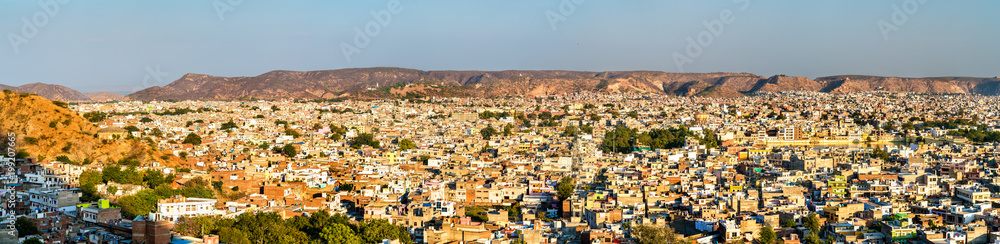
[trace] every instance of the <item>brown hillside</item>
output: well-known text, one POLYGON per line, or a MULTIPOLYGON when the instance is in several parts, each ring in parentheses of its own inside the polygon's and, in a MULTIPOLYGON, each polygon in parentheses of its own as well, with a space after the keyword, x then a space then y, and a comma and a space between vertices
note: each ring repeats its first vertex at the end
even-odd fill
POLYGON ((426 85, 433 89, 417 89, 409 92, 423 96, 462 97, 466 96, 493 97, 516 95, 539 96, 586 91, 610 93, 635 93, 689 96, 708 96, 731 97, 760 92, 797 91, 854 92, 873 90, 880 87, 893 91, 925 93, 977 93, 994 95, 1000 93, 1000 85, 998 79, 959 77, 913 78, 862 76, 841 76, 821 77, 814 80, 803 77, 791 77, 783 76, 763 77, 747 73, 670 73, 655 71, 629 71, 595 72, 552 70, 462 71, 424 71, 411 69, 380 67, 314 71, 274 71, 251 77, 220 77, 198 74, 188 74, 166 86, 148 88, 129 95, 130 100, 228 100, 249 98, 264 99, 325 99, 345 97, 362 98, 386 98, 397 97, 407 94, 392 91, 406 85, 426 85))
POLYGON ((7 89, 18 92, 34 93, 47 99, 56 101, 73 102, 89 101, 90 99, 85 95, 77 91, 61 85, 48 84, 42 83, 31 83, 15 87, 3 85, 0 85, 0 89, 7 89))
MULTIPOLYGON (((27 152, 31 156, 37 157, 41 160, 54 160, 57 156, 66 155, 73 161, 81 162, 89 158, 95 163, 113 162, 128 157, 136 158, 143 162, 156 161, 163 161, 158 157, 163 154, 153 150, 147 145, 137 140, 121 139, 108 141, 97 139, 95 135, 99 128, 71 110, 58 106, 51 101, 41 97, 25 93, 7 92, 1 92, 0 97, 0 127, 0 132, 16 132, 17 151, 27 152)), ((176 161, 176 156, 171 159, 176 161)))

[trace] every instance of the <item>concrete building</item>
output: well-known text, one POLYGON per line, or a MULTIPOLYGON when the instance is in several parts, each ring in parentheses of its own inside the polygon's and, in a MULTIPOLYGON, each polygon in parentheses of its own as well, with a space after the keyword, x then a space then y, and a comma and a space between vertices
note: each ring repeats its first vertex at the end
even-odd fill
POLYGON ((176 196, 166 199, 161 199, 157 201, 157 218, 154 220, 163 220, 176 221, 182 217, 188 217, 212 215, 217 215, 215 209, 216 199, 194 198, 189 198, 181 196, 176 196))

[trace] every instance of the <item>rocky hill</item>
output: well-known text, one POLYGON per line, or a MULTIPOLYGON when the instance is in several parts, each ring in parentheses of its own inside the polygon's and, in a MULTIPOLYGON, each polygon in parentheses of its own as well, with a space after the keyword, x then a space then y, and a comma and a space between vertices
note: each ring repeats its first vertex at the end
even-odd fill
POLYGON ((0 89, 7 89, 18 92, 22 92, 33 93, 51 100, 70 102, 89 101, 90 99, 82 93, 64 86, 58 85, 39 83, 33 83, 16 87, 3 85, 0 85, 0 89))
POLYGON ((119 101, 126 100, 126 96, 121 95, 108 92, 88 93, 85 94, 64 86, 60 85, 40 83, 33 83, 20 86, 11 86, 0 84, 0 91, 5 89, 17 92, 32 93, 50 100, 68 102, 90 102, 119 101))
MULTIPOLYGON (((42 160, 53 160, 60 156, 67 156, 71 161, 80 162, 90 158, 92 163, 115 162, 123 158, 134 158, 145 162, 152 161, 165 162, 159 157, 165 153, 151 149, 147 144, 137 140, 129 139, 107 140, 98 139, 95 135, 99 128, 75 112, 70 110, 42 97, 25 93, 6 91, 0 93, 0 119, 0 130, 6 138, 8 132, 16 133, 16 151, 25 152, 42 160)), ((179 160, 176 156, 167 160, 179 160)))
POLYGON ((837 76, 821 77, 815 80, 802 77, 775 76, 765 77, 747 73, 668 73, 656 71, 589 72, 548 70, 544 71, 511 70, 505 71, 424 71, 411 69, 382 67, 315 71, 274 71, 252 77, 222 77, 200 74, 187 74, 167 86, 148 88, 129 95, 129 99, 146 100, 226 100, 251 98, 260 99, 328 99, 341 97, 364 98, 378 98, 410 96, 473 96, 492 97, 512 95, 534 96, 585 91, 616 93, 641 93, 686 96, 734 97, 759 92, 792 91, 816 91, 838 93, 847 93, 880 89, 892 91, 930 93, 972 93, 993 95, 1000 94, 1000 80, 993 78, 950 77, 910 78, 866 76, 837 76))
POLYGON ((684 82, 701 81, 716 83, 719 79, 727 77, 751 77, 755 81, 761 78, 751 74, 731 73, 697 73, 685 74, 648 71, 607 72, 555 71, 426 71, 398 68, 360 68, 303 72, 291 71, 274 71, 253 77, 220 77, 198 74, 187 74, 167 86, 148 88, 129 95, 129 99, 146 100, 198 100, 255 98, 264 99, 327 99, 341 97, 376 98, 397 96, 392 91, 407 85, 421 85, 429 88, 413 92, 421 96, 480 96, 491 97, 511 95, 525 95, 532 96, 582 91, 651 93, 658 94, 679 94, 684 82))
POLYGON ((821 77, 815 80, 824 83, 829 83, 828 87, 823 89, 824 92, 839 93, 846 93, 875 90, 900 91, 922 93, 970 93, 988 95, 1000 95, 1000 81, 997 77, 991 78, 957 77, 900 78, 901 77, 887 77, 852 75, 821 77))

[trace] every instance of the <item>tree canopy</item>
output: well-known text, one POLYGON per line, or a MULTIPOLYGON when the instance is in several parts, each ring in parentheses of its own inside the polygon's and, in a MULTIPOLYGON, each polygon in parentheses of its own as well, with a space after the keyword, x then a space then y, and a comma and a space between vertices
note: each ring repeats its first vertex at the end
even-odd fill
POLYGON ((200 145, 202 141, 201 142, 201 137, 194 133, 189 133, 185 138, 182 143, 196 145, 200 145))
POLYGON ((297 149, 291 144, 285 144, 282 148, 281 152, 285 155, 291 157, 297 155, 297 149))
POLYGON ((365 145, 370 146, 374 148, 380 148, 380 142, 374 139, 373 135, 369 133, 361 133, 354 138, 350 143, 351 148, 358 149, 365 145))
POLYGON ((18 237, 22 237, 30 235, 34 235, 41 234, 40 230, 37 227, 34 222, 24 217, 18 217, 15 222, 15 228, 18 233, 18 237))
POLYGON ((490 140, 492 137, 493 136, 498 134, 498 131, 492 127, 487 127, 479 131, 483 139, 486 140, 490 140))
POLYGON ((398 142, 399 148, 399 150, 404 151, 411 149, 416 148, 416 144, 412 141, 409 139, 403 139, 398 142))
POLYGON ((773 243, 777 239, 776 234, 771 227, 766 227, 766 226, 762 228, 761 229, 759 235, 758 241, 763 244, 769 244, 773 243))
POLYGON ((600 149, 606 152, 631 153, 637 147, 641 145, 654 149, 665 149, 676 148, 684 146, 687 137, 694 137, 698 139, 701 144, 709 148, 713 148, 718 147, 719 142, 713 131, 704 129, 702 137, 690 131, 687 127, 681 126, 677 128, 661 129, 654 129, 648 132, 638 133, 637 130, 623 126, 619 126, 613 130, 606 133, 600 149))
POLYGON ((561 201, 569 198, 572 194, 575 188, 574 179, 570 177, 562 177, 557 185, 557 196, 561 201))
POLYGON ((398 240, 402 243, 409 244, 413 243, 406 228, 390 224, 385 220, 367 220, 357 224, 352 224, 346 215, 338 214, 331 215, 323 210, 307 216, 300 216, 287 219, 282 219, 277 213, 245 213, 231 219, 207 216, 188 218, 183 218, 176 223, 174 231, 184 235, 199 236, 210 234, 219 235, 221 241, 225 243, 348 243, 368 244, 381 243, 383 239, 398 240))

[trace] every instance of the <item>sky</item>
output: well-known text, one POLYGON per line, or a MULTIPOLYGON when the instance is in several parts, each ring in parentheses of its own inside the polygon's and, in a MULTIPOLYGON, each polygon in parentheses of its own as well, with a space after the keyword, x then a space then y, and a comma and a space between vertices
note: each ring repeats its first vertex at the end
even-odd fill
POLYGON ((651 70, 670 72, 748 72, 766 76, 779 74, 810 77, 849 74, 913 77, 950 76, 994 77, 1000 73, 1000 3, 994 0, 945 1, 935 0, 846 0, 842 1, 760 0, 679 1, 669 0, 514 0, 492 1, 387 0, 346 1, 342 0, 307 1, 211 0, 110 1, 104 0, 4 0, 0 9, 0 34, 7 38, 0 45, 0 84, 19 85, 38 82, 63 85, 84 92, 108 91, 127 94, 150 86, 165 86, 188 72, 221 76, 254 76, 274 70, 306 71, 362 67, 397 67, 427 70, 557 70, 612 71, 651 70))

